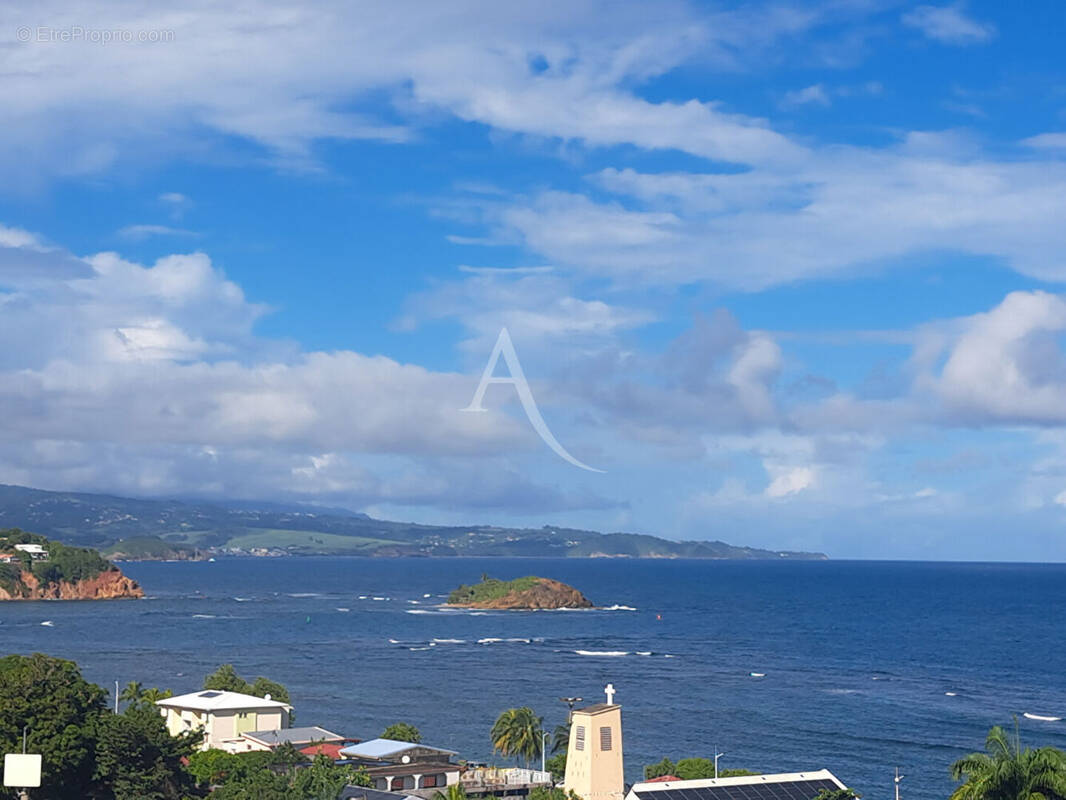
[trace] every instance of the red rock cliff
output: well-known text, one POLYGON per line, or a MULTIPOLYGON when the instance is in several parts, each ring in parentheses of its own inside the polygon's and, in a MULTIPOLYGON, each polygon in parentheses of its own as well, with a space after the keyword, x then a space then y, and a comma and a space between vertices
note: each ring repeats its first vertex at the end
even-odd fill
POLYGON ((43 584, 30 572, 22 570, 19 580, 20 584, 13 593, 0 586, 0 600, 38 600, 47 599, 70 600, 88 600, 134 598, 144 597, 143 589, 134 581, 128 578, 119 569, 112 569, 100 573, 94 578, 74 582, 64 581, 43 584))

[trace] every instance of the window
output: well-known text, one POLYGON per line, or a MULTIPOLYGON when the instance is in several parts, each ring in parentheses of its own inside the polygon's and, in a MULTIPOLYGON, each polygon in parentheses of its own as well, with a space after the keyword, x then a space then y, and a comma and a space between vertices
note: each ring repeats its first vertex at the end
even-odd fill
POLYGON ((600 727, 600 747, 601 751, 608 751, 612 750, 612 729, 609 727, 600 727))
POLYGON ((427 775, 422 778, 422 788, 434 788, 443 784, 437 780, 442 776, 434 775, 427 775))
POLYGON ((585 748, 585 726, 577 726, 575 737, 575 749, 582 752, 585 748))

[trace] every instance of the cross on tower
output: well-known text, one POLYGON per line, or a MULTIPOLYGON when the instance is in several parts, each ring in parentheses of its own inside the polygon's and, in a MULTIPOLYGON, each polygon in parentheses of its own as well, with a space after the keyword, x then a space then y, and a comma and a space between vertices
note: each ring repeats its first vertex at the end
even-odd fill
POLYGON ((605 687, 605 691, 608 705, 612 705, 614 696, 616 691, 611 682, 605 687))

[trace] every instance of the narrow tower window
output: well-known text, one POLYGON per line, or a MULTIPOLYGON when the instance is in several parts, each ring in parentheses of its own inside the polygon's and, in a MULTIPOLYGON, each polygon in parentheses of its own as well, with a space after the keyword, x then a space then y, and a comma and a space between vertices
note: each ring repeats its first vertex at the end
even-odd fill
POLYGON ((577 726, 575 738, 575 749, 582 752, 585 748, 585 726, 577 726))
POLYGON ((600 727, 600 749, 603 751, 608 751, 612 750, 612 727, 600 727))

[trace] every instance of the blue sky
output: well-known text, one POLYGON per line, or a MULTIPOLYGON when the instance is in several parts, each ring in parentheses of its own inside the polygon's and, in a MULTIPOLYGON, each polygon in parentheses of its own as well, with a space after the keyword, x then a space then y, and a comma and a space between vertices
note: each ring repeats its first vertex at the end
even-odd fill
POLYGON ((159 9, 57 2, 0 8, 0 304, 2 308, 0 482, 154 496, 286 500, 347 506, 392 519, 591 527, 877 558, 1066 559, 1066 297, 1066 69, 1062 4, 836 2, 779 3, 400 3, 243 4, 237 11, 194 2, 159 9), (507 327, 541 412, 563 447, 601 474, 568 465, 537 436, 510 386, 489 387, 484 414, 464 414, 501 328, 507 327))

